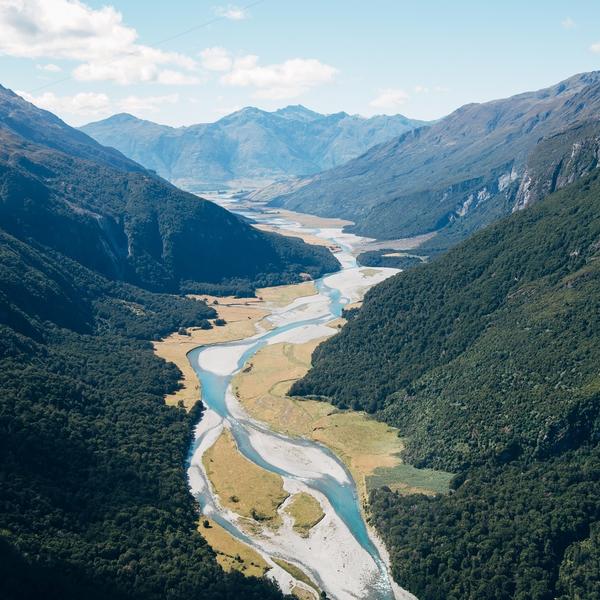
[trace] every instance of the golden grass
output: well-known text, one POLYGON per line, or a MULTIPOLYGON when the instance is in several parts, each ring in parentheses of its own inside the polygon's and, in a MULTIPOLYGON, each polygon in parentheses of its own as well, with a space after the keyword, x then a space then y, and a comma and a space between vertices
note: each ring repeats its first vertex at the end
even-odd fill
POLYGON ((277 510, 289 495, 283 488, 283 480, 279 475, 269 472, 248 460, 239 453, 232 435, 228 430, 224 430, 215 443, 204 454, 202 460, 208 476, 223 506, 229 508, 240 515, 266 524, 275 527, 279 525, 281 518, 277 510))
POLYGON ((260 288, 256 290, 257 297, 264 302, 279 307, 285 306, 298 298, 317 294, 317 290, 313 281, 307 281, 301 283, 289 285, 276 286, 267 288, 260 288))
MULTIPOLYGON (((215 326, 211 329, 187 328, 188 335, 172 334, 160 341, 153 343, 155 354, 167 361, 175 363, 183 374, 181 382, 183 387, 165 397, 166 404, 174 406, 180 403, 188 410, 200 399, 200 385, 197 377, 187 358, 187 353, 201 345, 238 340, 243 339, 254 334, 256 330, 256 324, 269 314, 262 306, 261 301, 255 298, 241 299, 228 298, 217 298, 218 305, 214 305, 220 318, 226 319, 227 324, 221 327, 215 326)), ((195 298, 207 299, 210 306, 215 299, 211 296, 196 296, 195 298)))
POLYGON ((274 344, 263 348, 252 357, 246 369, 236 375, 233 381, 233 390, 251 416, 268 424, 275 430, 291 435, 303 436, 320 442, 332 449, 348 466, 356 482, 363 502, 367 495, 366 477, 374 473, 375 469, 392 468, 401 463, 398 453, 404 448, 396 430, 383 423, 376 421, 363 412, 341 411, 324 402, 291 398, 286 396, 292 383, 307 372, 313 350, 321 340, 313 340, 302 344, 274 344))
POLYGON ((247 576, 251 576, 262 577, 270 568, 268 564, 262 556, 255 550, 234 537, 222 527, 210 519, 202 518, 198 528, 200 532, 217 555, 217 560, 221 567, 227 572, 234 570, 240 571, 247 576), (208 529, 203 525, 206 520, 209 525, 208 529))
POLYGON ((293 528, 303 537, 308 537, 310 531, 325 515, 319 502, 312 496, 312 495, 303 492, 295 494, 285 508, 285 512, 294 519, 293 528))

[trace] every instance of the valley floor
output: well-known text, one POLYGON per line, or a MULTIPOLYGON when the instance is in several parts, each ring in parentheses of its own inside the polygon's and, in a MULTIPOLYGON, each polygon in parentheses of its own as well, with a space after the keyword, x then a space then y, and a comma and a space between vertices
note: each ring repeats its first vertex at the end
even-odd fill
MULTIPOLYGON (((182 403, 188 409, 201 398, 200 384, 187 354, 194 348, 255 337, 259 333, 278 328, 282 331, 241 365, 231 380, 231 389, 244 415, 275 432, 315 442, 328 448, 341 460, 356 483, 363 515, 368 515, 368 493, 374 487, 386 485, 403 493, 437 494, 447 490, 451 474, 433 471, 423 472, 403 464, 399 456, 404 446, 396 430, 362 412, 340 410, 325 402, 287 397, 291 384, 308 372, 312 352, 321 341, 334 334, 346 322, 341 317, 318 326, 298 327, 286 332, 284 314, 291 309, 298 319, 310 319, 320 298, 312 281, 301 284, 258 290, 256 298, 207 298, 227 324, 208 330, 194 329, 174 334, 154 346, 158 355, 177 364, 183 374, 182 389, 165 399, 170 404, 182 403)), ((299 485, 250 461, 242 455, 226 423, 212 437, 212 441, 203 452, 201 464, 214 495, 222 508, 239 514, 238 525, 249 539, 287 538, 291 548, 303 537, 315 546, 321 538, 335 540, 340 553, 349 542, 340 531, 340 524, 331 520, 333 507, 309 486, 299 485)), ((201 517, 198 528, 216 552, 221 566, 227 570, 236 569, 247 575, 267 575, 277 580, 283 589, 301 598, 317 597, 324 585, 300 564, 293 564, 259 546, 246 544, 212 519, 201 517)), ((368 287, 390 274, 383 269, 360 269, 359 284, 343 272, 335 275, 336 282, 353 303, 359 301, 368 287)), ((305 234, 308 242, 316 234, 296 219, 290 230, 296 235, 305 234)), ((220 354, 215 354, 212 363, 206 358, 202 368, 222 369, 220 354)), ((310 216, 306 220, 312 225, 339 225, 310 216)), ((351 560, 348 555, 343 561, 357 562, 353 569, 361 571, 360 555, 351 560)), ((343 593, 338 596, 325 586, 330 597, 352 597, 343 593)), ((398 587, 396 597, 412 597, 398 587)), ((270 226, 281 230, 286 221, 270 226)), ((278 453, 277 443, 268 451, 278 453)))

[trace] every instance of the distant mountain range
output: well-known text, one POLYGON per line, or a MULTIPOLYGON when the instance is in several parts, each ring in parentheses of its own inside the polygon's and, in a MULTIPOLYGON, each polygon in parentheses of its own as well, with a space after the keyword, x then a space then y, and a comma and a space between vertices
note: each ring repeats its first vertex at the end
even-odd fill
POLYGON ((258 231, 245 221, 213 203, 180 190, 113 149, 104 147, 83 133, 68 126, 50 113, 40 110, 5 88, 0 89, 0 228, 22 240, 50 248, 109 278, 126 281, 153 291, 218 291, 223 284, 228 292, 242 290, 247 293, 254 287, 300 280, 305 272, 315 277, 339 268, 337 260, 324 249, 307 245, 300 240, 258 231))
POLYGON ((342 112, 328 115, 319 114, 300 105, 269 112, 248 106, 213 123, 175 128, 140 119, 128 114, 118 114, 104 120, 86 125, 80 129, 106 146, 111 146, 177 185, 191 191, 211 190, 222 187, 257 187, 267 185, 277 180, 310 175, 339 165, 362 154, 371 147, 391 139, 426 123, 422 121, 412 120, 401 115, 391 116, 382 115, 366 118, 342 112))
POLYGON ((361 156, 343 165, 293 183, 288 193, 282 193, 282 186, 261 191, 262 199, 271 197, 271 205, 320 215, 340 217, 355 221, 354 232, 382 239, 402 238, 432 232, 439 233, 424 246, 432 251, 444 249, 501 216, 535 201, 542 192, 551 192, 597 166, 600 107, 600 71, 575 76, 548 88, 482 104, 468 104, 430 126, 409 131, 391 141, 375 146, 361 156))

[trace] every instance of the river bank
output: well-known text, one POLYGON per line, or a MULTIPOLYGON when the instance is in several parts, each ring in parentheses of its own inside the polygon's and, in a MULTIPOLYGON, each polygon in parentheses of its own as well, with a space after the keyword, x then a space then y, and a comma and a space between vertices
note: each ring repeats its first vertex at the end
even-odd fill
MULTIPOLYGON (((343 270, 319 280, 310 294, 287 286, 276 291, 262 290, 255 301, 233 301, 214 306, 220 311, 243 306, 243 311, 217 333, 193 332, 192 340, 174 336, 156 349, 163 356, 186 356, 201 382, 206 411, 197 429, 188 473, 191 488, 208 520, 207 537, 225 568, 238 568, 243 572, 255 574, 261 569, 278 582, 283 590, 302 598, 317 597, 317 590, 325 590, 331 598, 408 598, 413 597, 391 581, 383 547, 366 525, 364 515, 368 477, 378 469, 398 466, 402 443, 395 431, 362 413, 338 410, 326 403, 287 398, 288 387, 309 368, 311 352, 318 343, 339 330, 341 307, 360 301, 368 288, 397 272, 392 269, 364 269, 357 266, 351 250, 361 238, 343 233, 339 227, 313 228, 266 214, 266 225, 321 238, 336 248, 343 270), (323 516, 300 526, 290 506, 308 505, 306 498, 312 499, 312 512, 319 506, 323 516), (198 343, 204 346, 191 350, 198 343)), ((187 389, 198 398, 200 389, 187 389)))

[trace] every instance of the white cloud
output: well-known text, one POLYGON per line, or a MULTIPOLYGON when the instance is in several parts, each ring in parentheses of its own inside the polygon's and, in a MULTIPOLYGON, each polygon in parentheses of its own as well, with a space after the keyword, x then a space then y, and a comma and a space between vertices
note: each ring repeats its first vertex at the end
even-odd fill
POLYGON ((570 17, 567 17, 561 22, 561 26, 566 29, 572 29, 576 28, 576 24, 574 20, 570 17))
POLYGON ((384 111, 395 111, 409 99, 409 95, 404 90, 398 89, 383 89, 379 91, 379 95, 369 103, 372 108, 384 111))
POLYGON ((81 92, 71 96, 58 96, 52 92, 46 92, 37 97, 22 91, 16 92, 25 99, 39 107, 65 117, 71 116, 82 117, 96 117, 107 116, 110 114, 111 102, 108 96, 103 93, 81 92))
MULTIPOLYGON (((1 0, 0 5, 0 54, 29 58, 45 58, 70 60, 82 63, 72 72, 76 79, 89 81, 110 80, 123 84, 145 82, 180 83, 173 75, 163 76, 164 71, 171 71, 175 68, 189 72, 196 68, 195 60, 175 52, 167 52, 137 43, 137 31, 123 23, 122 15, 112 7, 108 6, 95 10, 78 0, 1 0)), ((181 72, 187 82, 195 82, 194 77, 181 72)))
POLYGON ((61 72, 62 71, 61 67, 55 64, 51 63, 47 64, 38 64, 36 65, 36 69, 48 72, 53 73, 61 72))
POLYGON ((595 43, 590 46, 590 50, 595 53, 600 53, 600 42, 596 42, 598 43, 595 43))
POLYGON ((117 103, 120 110, 136 114, 157 112, 162 105, 167 104, 174 104, 178 103, 180 98, 178 93, 160 96, 128 96, 117 103))
POLYGON ((85 123, 93 119, 99 119, 107 117, 117 112, 128 112, 140 117, 158 112, 163 105, 175 105, 181 100, 178 93, 158 96, 141 96, 131 95, 119 100, 113 100, 103 93, 83 92, 72 95, 58 96, 52 92, 46 92, 36 97, 26 92, 16 92, 30 102, 41 108, 51 111, 70 123, 78 125, 85 123))
POLYGON ((229 5, 226 7, 217 7, 214 9, 216 14, 219 16, 224 17, 230 20, 243 20, 248 18, 248 14, 246 10, 242 8, 233 5, 229 5))
POLYGON ((315 59, 304 59, 300 58, 290 59, 282 63, 263 66, 259 66, 259 57, 255 55, 247 55, 234 60, 231 70, 220 78, 224 85, 257 88, 253 97, 276 100, 296 97, 304 93, 314 86, 330 82, 338 71, 334 68, 315 59))
POLYGON ((227 71, 231 69, 233 61, 228 51, 221 47, 209 47, 200 52, 202 66, 206 69, 212 71, 227 71))
POLYGON ((416 85, 414 89, 415 93, 419 94, 420 93, 429 93, 429 91, 430 91, 428 87, 420 85, 416 85))

